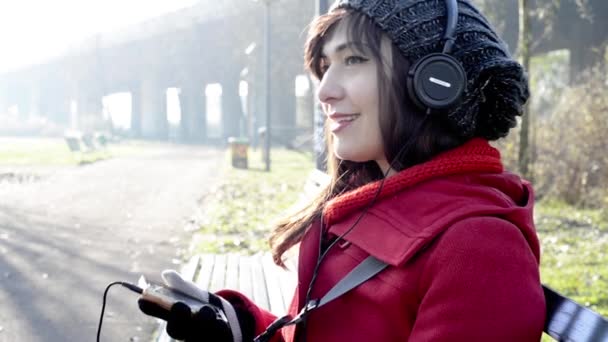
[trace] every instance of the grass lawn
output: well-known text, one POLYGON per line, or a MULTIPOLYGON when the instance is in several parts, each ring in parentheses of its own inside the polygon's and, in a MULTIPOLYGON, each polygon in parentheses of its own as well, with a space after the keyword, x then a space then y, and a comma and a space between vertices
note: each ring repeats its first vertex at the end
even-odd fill
POLYGON ((65 166, 91 163, 96 161, 127 154, 136 153, 141 150, 142 142, 132 142, 116 144, 109 144, 106 148, 90 152, 71 152, 63 138, 8 138, 0 137, 0 165, 5 166, 65 166))
POLYGON ((543 282, 573 299, 608 317, 608 221, 604 210, 586 210, 576 209, 563 204, 546 202, 537 205, 536 221, 538 233, 543 251, 541 258, 541 274, 543 282))
POLYGON ((226 159, 221 171, 224 176, 223 182, 215 189, 211 190, 209 196, 205 201, 205 217, 200 230, 194 235, 193 252, 212 253, 220 253, 237 252, 245 254, 251 254, 268 249, 267 239, 272 220, 276 219, 297 201, 303 188, 305 180, 314 167, 312 153, 300 153, 283 149, 271 149, 271 172, 265 172, 260 149, 256 151, 249 150, 249 169, 236 169, 231 166, 229 153, 226 154, 226 159))

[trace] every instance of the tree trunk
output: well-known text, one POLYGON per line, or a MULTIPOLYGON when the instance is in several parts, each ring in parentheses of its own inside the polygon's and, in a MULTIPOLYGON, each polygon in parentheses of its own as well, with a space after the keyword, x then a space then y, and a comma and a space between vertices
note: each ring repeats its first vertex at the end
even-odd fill
MULTIPOLYGON (((518 49, 520 61, 529 75, 530 72, 530 45, 531 41, 530 36, 530 5, 529 0, 519 0, 519 44, 518 49)), ((519 162, 519 170, 523 177, 531 180, 532 176, 532 173, 530 169, 531 160, 530 133, 530 125, 529 100, 524 107, 524 110, 521 122, 519 149, 518 164, 519 162)))

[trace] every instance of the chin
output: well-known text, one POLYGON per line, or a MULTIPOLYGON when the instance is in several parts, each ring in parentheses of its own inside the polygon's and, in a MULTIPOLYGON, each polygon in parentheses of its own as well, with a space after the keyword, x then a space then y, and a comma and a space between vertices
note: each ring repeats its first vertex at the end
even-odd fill
POLYGON ((366 162, 371 160, 370 158, 366 158, 363 154, 355 152, 354 150, 350 149, 340 148, 336 146, 334 149, 334 154, 338 159, 345 160, 353 162, 366 162))

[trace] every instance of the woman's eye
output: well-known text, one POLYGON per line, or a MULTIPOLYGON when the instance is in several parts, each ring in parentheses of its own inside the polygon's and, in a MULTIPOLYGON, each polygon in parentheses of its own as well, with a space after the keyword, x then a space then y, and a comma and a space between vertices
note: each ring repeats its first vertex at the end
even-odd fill
POLYGON ((368 60, 364 58, 359 56, 350 56, 345 59, 345 64, 348 65, 358 64, 366 61, 368 60))

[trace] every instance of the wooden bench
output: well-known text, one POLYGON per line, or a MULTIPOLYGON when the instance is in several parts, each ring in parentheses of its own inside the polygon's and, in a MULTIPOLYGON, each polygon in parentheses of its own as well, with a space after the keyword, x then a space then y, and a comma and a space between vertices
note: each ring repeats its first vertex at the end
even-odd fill
MULTIPOLYGON (((268 253, 251 256, 225 255, 201 255, 193 257, 182 269, 182 274, 203 287, 213 291, 228 288, 240 291, 251 298, 259 305, 277 315, 285 314, 293 293, 297 276, 295 272, 297 266, 293 261, 289 265, 289 271, 276 267, 268 253)), ((546 334, 558 341, 583 342, 608 342, 608 319, 560 294, 547 286, 543 286, 546 301, 547 313, 544 330, 546 334)), ((304 198, 311 198, 328 180, 328 175, 315 169, 306 181, 303 194, 304 198)), ((159 342, 174 341, 165 333, 164 322, 161 322, 159 342)))

